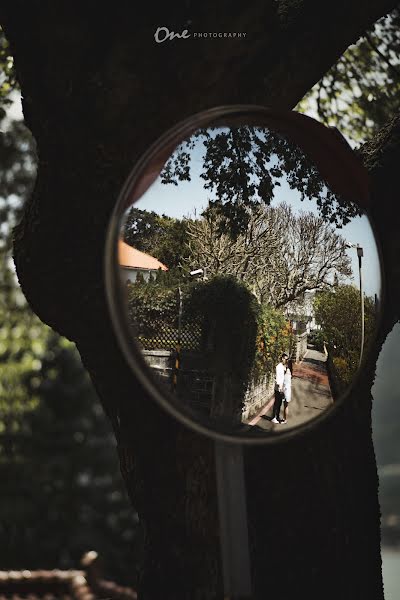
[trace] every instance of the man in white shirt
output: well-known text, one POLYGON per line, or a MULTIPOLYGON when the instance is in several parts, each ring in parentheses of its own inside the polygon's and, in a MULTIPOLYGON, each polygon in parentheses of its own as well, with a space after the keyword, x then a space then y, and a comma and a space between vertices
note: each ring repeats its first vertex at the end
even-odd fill
POLYGON ((288 356, 285 352, 280 356, 280 361, 276 367, 275 380, 275 388, 274 390, 275 400, 273 408, 273 415, 272 422, 276 424, 281 423, 280 415, 280 411, 284 395, 283 392, 283 387, 285 370, 285 366, 288 360, 288 356))

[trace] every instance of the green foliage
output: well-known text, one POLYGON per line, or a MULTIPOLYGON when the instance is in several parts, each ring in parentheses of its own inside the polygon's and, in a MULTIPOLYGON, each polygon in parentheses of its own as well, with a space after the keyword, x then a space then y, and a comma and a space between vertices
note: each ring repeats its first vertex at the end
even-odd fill
POLYGON ((275 367, 279 360, 281 354, 285 351, 290 353, 292 342, 292 332, 290 324, 286 319, 283 313, 267 304, 263 304, 258 314, 257 323, 258 327, 257 340, 257 349, 254 373, 255 377, 273 373, 275 367))
POLYGON ((0 432, 8 435, 20 429, 27 414, 36 408, 39 402, 37 391, 37 384, 39 380, 42 361, 46 348, 48 329, 43 326, 37 317, 30 313, 25 306, 13 306, 13 302, 17 297, 21 303, 22 298, 4 286, 5 267, 3 266, 3 279, 2 294, 0 298, 0 432), (27 385, 32 392, 27 394, 27 385))
MULTIPOLYGON (((357 206, 344 200, 329 189, 325 180, 322 179, 316 166, 304 153, 301 148, 285 137, 266 128, 244 126, 212 130, 198 130, 186 144, 192 145, 196 139, 204 144, 203 168, 200 175, 205 181, 204 188, 214 193, 215 199, 210 200, 209 205, 211 209, 216 209, 223 218, 221 232, 228 233, 235 239, 244 232, 249 222, 249 215, 252 208, 269 205, 274 197, 274 188, 281 185, 281 179, 286 180, 290 188, 298 191, 301 199, 311 198, 316 201, 321 215, 325 220, 340 226, 347 223, 351 218, 359 213, 357 206)), ((182 179, 181 168, 183 161, 190 170, 191 154, 187 152, 187 146, 183 143, 171 157, 166 166, 167 176, 161 173, 162 183, 175 183, 182 179)))
POLYGON ((188 253, 188 247, 187 224, 186 220, 174 219, 165 215, 159 215, 153 211, 142 210, 132 207, 129 211, 126 218, 124 228, 124 241, 137 249, 153 256, 159 260, 170 269, 180 265, 188 253))
POLYGON ((111 429, 73 346, 42 325, 34 323, 38 330, 33 338, 21 323, 26 356, 33 355, 30 363, 1 365, 1 382, 8 384, 7 395, 3 396, 0 408, 0 474, 2 481, 0 535, 4 543, 0 550, 2 568, 35 568, 76 567, 82 554, 89 549, 96 549, 104 560, 108 575, 121 581, 132 581, 132 573, 123 566, 128 555, 133 563, 140 558, 142 539, 136 516, 130 506, 119 472, 114 440, 111 429), (39 342, 42 347, 34 349, 39 342))
POLYGON ((0 562, 3 568, 76 567, 82 554, 89 549, 96 549, 104 560, 109 576, 120 581, 133 582, 131 569, 124 566, 126 556, 130 556, 133 563, 139 560, 142 546, 141 533, 136 516, 126 495, 120 475, 114 440, 110 427, 73 345, 55 334, 30 311, 17 285, 8 253, 4 249, 0 252, 7 258, 0 265, 0 477, 2 481, 2 493, 0 499, 0 537, 4 541, 0 549, 0 562))
POLYGON ((232 276, 218 276, 208 281, 200 283, 192 290, 191 301, 189 305, 189 314, 201 320, 204 350, 212 352, 216 363, 223 365, 223 369, 233 373, 247 386, 254 363, 256 345, 257 325, 257 318, 259 310, 259 304, 247 287, 232 276))
MULTIPOLYGON (((331 350, 335 345, 334 354, 345 358, 353 352, 359 350, 361 341, 361 320, 360 293, 358 289, 351 285, 339 285, 333 290, 326 290, 315 295, 314 306, 316 322, 321 325, 322 330, 331 350)), ((367 345, 373 333, 376 320, 374 299, 364 295, 365 325, 365 344, 367 345)))
POLYGON ((325 338, 324 333, 320 330, 316 330, 311 332, 308 336, 308 343, 314 345, 315 349, 319 351, 323 351, 325 338))
MULTIPOLYGON (((224 361, 233 372, 248 373, 254 361, 256 326, 256 317, 259 309, 257 301, 245 285, 240 283, 233 277, 218 276, 209 281, 199 282, 186 281, 180 285, 182 305, 182 328, 188 328, 194 324, 201 327, 202 335, 201 347, 203 351, 225 356, 224 361)), ((179 288, 173 281, 168 285, 167 275, 162 274, 157 281, 141 284, 127 284, 128 294, 128 313, 130 322, 134 323, 139 332, 139 338, 157 337, 158 332, 169 328, 173 347, 175 346, 180 302, 179 288)))
POLYGON ((370 30, 362 35, 357 43, 349 47, 336 63, 300 102, 296 109, 302 112, 316 111, 319 119, 327 125, 338 127, 343 134, 356 142, 361 142, 374 136, 378 130, 400 110, 400 9, 396 8, 388 15, 383 17, 372 26, 370 30))
MULTIPOLYGON (((212 382, 212 387, 203 407, 208 416, 235 424, 241 424, 243 404, 247 391, 253 382, 271 376, 283 350, 291 351, 291 329, 281 312, 267 305, 261 306, 246 284, 234 277, 220 275, 204 281, 167 285, 168 279, 162 274, 157 282, 127 284, 128 294, 129 317, 138 340, 146 350, 163 349, 173 351, 179 346, 183 363, 187 359, 196 361, 212 382)), ((178 385, 174 392, 185 402, 189 402, 190 390, 185 388, 184 368, 177 380, 178 385)))
MULTIPOLYGON (((340 387, 345 387, 352 379, 358 368, 361 340, 361 318, 360 291, 352 285, 337 285, 334 290, 324 291, 317 294, 314 301, 315 318, 317 323, 321 325, 321 334, 326 342, 330 358, 336 369, 340 387)), ((365 337, 364 348, 367 349, 376 326, 376 310, 373 298, 364 295, 365 327, 365 337)))
POLYGON ((128 500, 119 471, 114 439, 107 420, 73 346, 55 334, 30 311, 16 284, 8 253, 4 249, 0 252, 8 259, 1 262, 0 272, 0 476, 2 483, 0 502, 0 536, 3 541, 0 550, 0 563, 5 569, 76 567, 84 551, 94 548, 103 557, 109 577, 134 584, 132 571, 125 561, 130 555, 132 564, 139 562, 142 545, 141 533, 135 513, 128 500))
POLYGON ((333 356, 332 360, 333 370, 335 377, 338 381, 338 391, 344 391, 351 383, 355 373, 356 373, 359 365, 359 351, 348 351, 346 358, 338 356, 333 356))
POLYGON ((127 284, 128 302, 128 316, 131 323, 140 324, 141 331, 145 332, 147 323, 153 323, 157 321, 161 321, 171 327, 176 327, 177 323, 179 306, 179 295, 177 287, 165 285, 165 280, 159 280, 146 282, 138 280, 136 282, 127 284))
MULTIPOLYGON (((182 333, 201 328, 200 348, 204 352, 213 354, 212 362, 224 362, 224 368, 236 373, 247 385, 250 379, 257 379, 263 375, 272 373, 281 352, 290 349, 292 337, 290 326, 282 312, 266 304, 260 305, 247 286, 232 276, 217 276, 208 281, 180 283, 182 303, 182 333)), ((173 280, 168 282, 168 275, 162 272, 157 282, 127 284, 129 320, 135 326, 139 338, 148 348, 152 347, 151 340, 154 348, 161 348, 160 344, 168 342, 171 348, 176 348, 180 297, 177 284, 173 280)), ((189 348, 183 334, 182 349, 189 348)))
POLYGON ((0 475, 2 482, 2 493, 0 497, 0 537, 4 542, 0 549, 0 562, 3 568, 76 567, 83 552, 94 547, 103 557, 109 576, 122 581, 132 581, 131 569, 125 569, 123 557, 132 556, 132 562, 139 560, 142 542, 136 516, 128 501, 120 475, 113 436, 110 427, 73 345, 56 335, 30 311, 17 285, 8 248, 10 239, 5 236, 0 267, 0 475))
POLYGON ((0 28, 0 121, 6 116, 6 108, 11 102, 10 95, 17 86, 14 67, 14 61, 10 51, 9 44, 1 27, 0 28))
POLYGON ((6 199, 11 203, 15 215, 18 219, 19 211, 15 211, 21 206, 21 198, 26 198, 30 191, 33 184, 36 173, 36 149, 34 141, 28 129, 20 121, 14 121, 9 124, 7 129, 0 134, 0 163, 2 167, 0 171, 0 195, 3 199, 3 206, 6 199))
POLYGON ((188 350, 197 349, 199 342, 199 324, 192 321, 192 314, 190 310, 192 294, 196 284, 189 280, 182 280, 177 273, 159 271, 155 280, 150 280, 149 282, 139 281, 127 284, 128 308, 128 318, 135 330, 138 339, 145 349, 175 349, 179 342, 181 349, 188 350), (179 315, 181 309, 181 321, 179 329, 179 315))
POLYGON ((239 376, 245 387, 252 381, 272 374, 282 352, 291 350, 292 334, 290 325, 281 311, 266 304, 260 305, 246 285, 231 276, 218 276, 207 282, 198 284, 192 291, 191 312, 202 317, 203 345, 205 350, 213 348, 224 354, 226 363, 232 371, 239 376))

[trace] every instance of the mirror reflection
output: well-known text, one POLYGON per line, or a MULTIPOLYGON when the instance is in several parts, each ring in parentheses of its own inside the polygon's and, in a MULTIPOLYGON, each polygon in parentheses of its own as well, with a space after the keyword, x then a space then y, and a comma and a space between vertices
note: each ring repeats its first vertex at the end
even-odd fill
POLYGON ((199 130, 176 148, 152 185, 126 210, 121 223, 118 257, 121 284, 126 302, 127 321, 153 378, 168 396, 193 415, 234 429, 275 434, 310 421, 330 408, 347 390, 357 372, 373 335, 379 309, 381 283, 378 253, 370 223, 356 203, 339 197, 320 176, 317 168, 296 144, 265 127, 217 127, 199 130))

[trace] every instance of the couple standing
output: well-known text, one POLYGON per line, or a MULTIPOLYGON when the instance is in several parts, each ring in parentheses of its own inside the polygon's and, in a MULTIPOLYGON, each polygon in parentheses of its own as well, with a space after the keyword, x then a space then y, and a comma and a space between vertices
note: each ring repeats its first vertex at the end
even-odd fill
POLYGON ((288 405, 291 400, 291 378, 292 380, 291 364, 289 364, 289 358, 288 354, 284 353, 280 356, 280 361, 276 367, 275 382, 273 414, 272 422, 278 424, 278 423, 282 424, 287 422, 288 412, 288 405), (280 418, 280 411, 283 402, 284 408, 283 419, 280 418))

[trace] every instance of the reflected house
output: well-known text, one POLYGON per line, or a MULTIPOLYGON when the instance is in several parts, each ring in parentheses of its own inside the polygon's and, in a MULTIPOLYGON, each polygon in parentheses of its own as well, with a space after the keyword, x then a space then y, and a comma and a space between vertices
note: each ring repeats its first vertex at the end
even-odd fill
POLYGON ((124 283, 129 282, 133 283, 137 280, 138 274, 142 275, 144 281, 148 282, 151 278, 155 278, 159 270, 167 271, 168 267, 154 257, 136 249, 126 243, 122 240, 119 240, 118 245, 118 260, 120 267, 120 272, 124 283))
POLYGON ((290 322, 294 336, 293 341, 294 344, 291 349, 291 353, 293 360, 297 363, 303 359, 307 351, 308 345, 308 337, 311 332, 321 327, 316 324, 313 303, 315 296, 315 290, 309 290, 304 293, 303 297, 293 302, 288 303, 285 310, 286 317, 290 322))
POLYGON ((313 331, 321 327, 315 322, 315 315, 313 306, 313 302, 315 297, 315 290, 305 291, 302 300, 289 304, 286 308, 286 314, 288 319, 290 319, 294 332, 301 334, 305 332, 308 334, 313 331))

